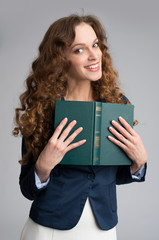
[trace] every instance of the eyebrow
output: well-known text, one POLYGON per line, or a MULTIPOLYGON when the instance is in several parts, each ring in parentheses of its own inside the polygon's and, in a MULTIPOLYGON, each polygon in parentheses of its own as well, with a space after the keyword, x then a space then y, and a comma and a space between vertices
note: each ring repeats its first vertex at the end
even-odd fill
MULTIPOLYGON (((77 46, 79 45, 82 46, 87 45, 84 43, 76 43, 78 44, 74 44, 71 48, 72 49, 77 46)), ((93 42, 93 43, 97 41, 98 39, 97 37, 93 42)))

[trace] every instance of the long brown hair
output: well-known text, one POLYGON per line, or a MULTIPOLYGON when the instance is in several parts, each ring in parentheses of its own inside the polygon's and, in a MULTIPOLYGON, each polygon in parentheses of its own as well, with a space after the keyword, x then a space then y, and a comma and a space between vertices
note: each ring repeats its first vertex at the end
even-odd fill
MULTIPOLYGON (((20 97, 21 107, 17 108, 15 118, 17 126, 14 128, 13 133, 16 136, 20 134, 24 137, 27 148, 27 154, 24 155, 21 164, 23 165, 27 164, 30 155, 32 154, 35 161, 51 136, 54 128, 54 112, 55 100, 61 99, 61 94, 65 95, 67 87, 67 72, 70 64, 66 59, 63 53, 66 48, 70 47, 75 37, 75 27, 83 22, 89 24, 94 30, 99 41, 99 46, 102 52, 102 77, 98 81, 92 82, 93 96, 96 101, 103 99, 107 102, 112 103, 122 103, 122 94, 118 86, 118 75, 112 65, 112 60, 108 51, 107 40, 104 29, 99 21, 95 16, 89 15, 84 16, 70 15, 70 16, 62 18, 56 21, 50 26, 43 39, 39 47, 39 54, 36 60, 32 64, 32 71, 26 80, 26 90, 20 97)), ((130 104, 127 100, 124 104, 130 104)))

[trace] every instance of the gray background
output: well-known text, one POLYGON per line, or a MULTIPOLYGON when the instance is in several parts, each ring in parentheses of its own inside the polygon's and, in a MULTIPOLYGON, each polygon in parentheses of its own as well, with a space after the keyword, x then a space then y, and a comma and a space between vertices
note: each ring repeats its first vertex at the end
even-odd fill
POLYGON ((149 162, 146 182, 141 184, 137 183, 118 187, 118 203, 119 223, 117 228, 118 234, 118 240, 122 240, 127 239, 132 240, 137 239, 144 240, 158 240, 158 216, 159 212, 158 201, 159 194, 158 181, 158 141, 159 131, 158 124, 159 120, 158 105, 158 94, 159 88, 158 77, 159 63, 158 59, 159 49, 159 2, 154 0, 118 0, 88 1, 84 0, 76 1, 72 0, 68 1, 38 0, 1 0, 0 13, 0 95, 0 122, 1 120, 0 129, 1 138, 0 147, 0 161, 1 166, 0 179, 0 238, 4 240, 15 240, 19 239, 20 232, 27 218, 31 202, 23 197, 19 189, 18 180, 20 169, 18 162, 20 158, 21 139, 12 137, 14 108, 17 107, 19 94, 24 90, 24 81, 28 74, 33 60, 37 55, 37 49, 46 31, 52 22, 58 18, 74 13, 82 13, 82 7, 86 13, 91 13, 97 15, 104 25, 107 32, 110 50, 115 68, 118 70, 122 89, 135 106, 135 118, 139 120, 139 125, 135 129, 141 136, 147 149, 149 156, 149 162))

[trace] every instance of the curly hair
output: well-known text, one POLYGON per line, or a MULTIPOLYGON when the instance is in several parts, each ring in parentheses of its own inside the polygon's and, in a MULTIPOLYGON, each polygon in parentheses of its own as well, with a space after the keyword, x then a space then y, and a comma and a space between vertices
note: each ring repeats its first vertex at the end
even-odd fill
MULTIPOLYGON (((20 97, 21 106, 15 110, 16 114, 15 113, 16 126, 13 131, 14 136, 21 134, 25 140, 25 143, 27 147, 27 152, 20 162, 23 166, 28 163, 29 156, 32 155, 35 162, 36 161, 40 153, 47 143, 53 132, 54 126, 54 114, 55 100, 61 99, 61 94, 65 95, 67 87, 67 80, 68 78, 67 73, 71 63, 67 61, 63 53, 65 49, 71 46, 75 38, 75 27, 83 22, 90 25, 94 30, 99 41, 99 46, 102 52, 102 77, 98 81, 92 82, 93 96, 96 101, 103 99, 109 103, 122 103, 122 93, 118 86, 118 75, 112 65, 112 60, 108 50, 106 34, 99 20, 93 15, 80 16, 76 15, 70 15, 70 16, 62 18, 56 21, 50 26, 43 39, 39 47, 39 54, 36 60, 32 64, 32 70, 26 80, 26 90, 20 97)), ((124 104, 130 104, 127 100, 124 104)))

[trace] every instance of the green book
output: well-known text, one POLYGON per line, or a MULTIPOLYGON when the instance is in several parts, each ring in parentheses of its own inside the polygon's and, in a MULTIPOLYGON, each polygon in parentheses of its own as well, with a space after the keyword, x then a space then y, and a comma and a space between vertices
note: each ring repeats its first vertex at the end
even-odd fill
POLYGON ((108 139, 108 135, 112 135, 109 130, 109 128, 111 125, 111 121, 114 120, 118 121, 119 116, 122 116, 133 128, 133 117, 134 107, 133 105, 121 104, 108 103, 100 102, 76 101, 69 101, 57 100, 55 103, 55 116, 54 127, 56 128, 66 116, 69 120, 64 128, 64 130, 71 121, 76 120, 77 122, 71 131, 68 136, 70 136, 78 127, 83 127, 83 131, 74 139, 72 143, 76 142, 83 139, 87 140, 84 144, 78 147, 73 149, 66 153, 60 164, 73 165, 131 165, 131 161, 120 147, 117 146, 108 139))

